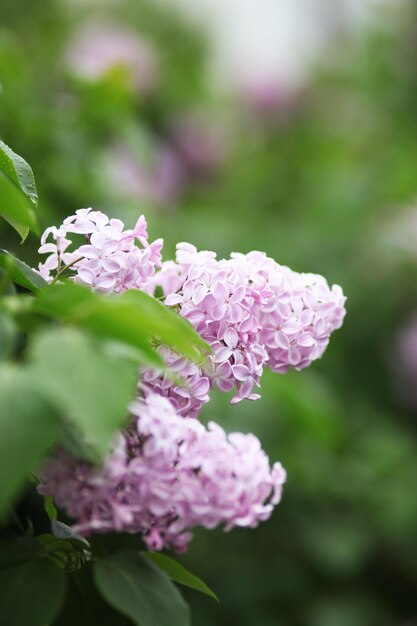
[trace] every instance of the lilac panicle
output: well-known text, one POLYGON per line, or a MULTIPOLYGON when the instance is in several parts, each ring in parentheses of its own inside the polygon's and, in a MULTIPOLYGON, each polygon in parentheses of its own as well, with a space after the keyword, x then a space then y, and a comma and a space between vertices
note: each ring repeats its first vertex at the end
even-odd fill
POLYGON ((185 551, 192 536, 190 530, 198 525, 211 529, 221 524, 227 531, 237 526, 253 528, 270 516, 275 505, 279 503, 286 474, 279 462, 271 468, 268 459, 257 438, 251 434, 232 433, 228 436, 220 426, 212 422, 206 427, 197 420, 177 415, 169 400, 156 394, 150 394, 146 401, 138 400, 131 405, 132 426, 119 436, 113 451, 99 470, 61 451, 42 468, 40 493, 53 496, 58 506, 76 521, 75 529, 84 534, 114 530, 141 534, 149 549, 154 550, 170 547, 180 551, 185 551))
POLYGON ((166 269, 163 264, 155 279, 162 287, 166 296, 165 303, 170 306, 176 306, 181 314, 191 322, 202 337, 210 344, 214 353, 209 362, 209 369, 204 373, 221 391, 237 390, 232 402, 237 402, 244 398, 254 400, 260 396, 252 390, 259 385, 263 370, 267 366, 275 372, 287 372, 291 367, 300 371, 322 355, 328 345, 331 333, 342 325, 345 312, 345 298, 339 286, 330 287, 321 275, 297 273, 267 257, 264 253, 255 251, 246 255, 233 253, 229 260, 217 260, 215 253, 207 251, 198 252, 190 243, 180 243, 177 247, 177 265, 170 263, 166 269))
POLYGON ((190 322, 212 349, 203 365, 194 364, 162 344, 157 348, 172 374, 146 368, 140 370, 137 398, 130 407, 130 425, 119 434, 111 452, 99 469, 75 458, 61 449, 43 465, 40 492, 53 496, 56 502, 76 523, 75 529, 82 533, 121 531, 141 534, 149 549, 154 550, 169 546, 181 552, 187 548, 194 526, 212 528, 221 525, 226 531, 236 526, 253 527, 270 516, 274 506, 279 503, 286 474, 279 462, 271 466, 255 435, 236 433, 227 435, 219 425, 210 422, 207 428, 196 419, 215 385, 223 392, 234 391, 232 403, 260 398, 257 392, 264 367, 283 374, 291 368, 301 370, 323 355, 333 331, 341 326, 345 313, 345 298, 339 285, 332 286, 320 275, 297 273, 257 251, 246 254, 233 253, 229 259, 218 260, 214 251, 199 251, 190 243, 178 243, 175 261, 161 262, 162 239, 149 242, 146 219, 140 216, 133 229, 125 229, 123 223, 91 209, 79 209, 58 227, 48 228, 42 236, 39 252, 48 255, 37 271, 48 281, 57 280, 65 269, 75 282, 106 294, 118 294, 130 289, 138 289, 153 295, 157 287, 162 289, 164 304, 174 308, 190 322))

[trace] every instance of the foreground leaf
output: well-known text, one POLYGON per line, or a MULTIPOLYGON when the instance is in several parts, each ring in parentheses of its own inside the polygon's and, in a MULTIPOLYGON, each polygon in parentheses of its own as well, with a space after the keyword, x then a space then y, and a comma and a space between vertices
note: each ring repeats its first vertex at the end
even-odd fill
POLYGON ((53 562, 47 559, 35 559, 8 568, 0 569, 0 623, 9 626, 45 626, 51 622, 59 612, 65 598, 66 582, 66 575, 53 562))
POLYGON ((128 415, 128 404, 133 398, 137 382, 137 364, 130 359, 122 358, 106 349, 106 345, 83 331, 73 328, 56 328, 43 331, 35 337, 30 348, 30 375, 37 387, 59 412, 72 420, 79 432, 96 453, 101 456, 107 452, 108 446, 116 431, 122 427, 128 415))
POLYGON ((70 282, 54 286, 39 293, 34 309, 41 314, 54 315, 63 321, 72 322, 97 334, 121 341, 139 349, 147 359, 157 366, 163 366, 162 360, 149 343, 154 339, 168 345, 191 359, 198 361, 202 361, 202 350, 208 349, 207 345, 189 323, 171 310, 150 296, 137 290, 128 291, 119 296, 102 296, 85 287, 70 282))
POLYGON ((104 599, 112 606, 141 626, 189 626, 190 622, 189 609, 176 587, 165 574, 138 552, 133 550, 122 550, 103 559, 97 560, 94 564, 93 572, 96 585, 104 599))
POLYGON ((56 414, 40 395, 34 389, 29 383, 25 374, 16 367, 3 365, 0 369, 0 516, 18 493, 23 484, 28 473, 36 469, 49 447, 53 442, 59 430, 59 423, 56 414))
POLYGON ((206 351, 210 349, 207 344, 188 321, 175 312, 172 308, 165 305, 158 300, 139 290, 130 290, 124 293, 122 297, 124 301, 133 304, 139 309, 147 314, 151 318, 158 320, 159 325, 155 332, 163 342, 194 360, 201 360, 201 351, 206 351))
POLYGON ((84 287, 69 282, 54 286, 40 293, 34 304, 34 311, 41 314, 54 317, 62 321, 75 324, 80 327, 89 330, 98 336, 120 341, 134 347, 142 361, 156 367, 164 367, 164 363, 149 341, 150 335, 142 319, 140 324, 129 318, 126 325, 126 316, 122 316, 118 305, 119 297, 102 296, 84 287))
POLYGON ((38 227, 36 217, 33 209, 37 204, 38 199, 35 182, 32 170, 26 161, 0 140, 0 216, 10 223, 24 240, 30 230, 38 233, 38 227))
POLYGON ((22 261, 5 250, 0 250, 0 267, 9 275, 12 282, 29 290, 36 293, 48 286, 48 283, 38 274, 22 261))
POLYGON ((208 595, 218 601, 219 600, 216 594, 199 578, 190 572, 180 564, 178 562, 164 554, 157 552, 147 552, 145 554, 146 558, 150 560, 166 573, 173 581, 208 595))

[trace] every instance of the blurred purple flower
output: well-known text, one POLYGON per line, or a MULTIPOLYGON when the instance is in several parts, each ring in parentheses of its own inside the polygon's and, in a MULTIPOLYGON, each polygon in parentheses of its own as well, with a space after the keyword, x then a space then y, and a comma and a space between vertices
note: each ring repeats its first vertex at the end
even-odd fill
POLYGON ((286 116, 294 110, 298 100, 298 94, 294 89, 282 84, 275 80, 262 80, 255 79, 242 85, 240 89, 240 99, 246 106, 251 114, 260 121, 272 121, 286 116))
POLYGON ((181 161, 175 153, 169 146, 162 144, 156 145, 151 159, 147 163, 143 158, 142 160, 126 145, 119 143, 109 148, 104 156, 104 168, 106 172, 105 182, 106 180, 112 190, 116 189, 117 193, 128 198, 159 205, 171 205, 176 203, 184 185, 185 173, 181 161))
POLYGON ((396 390, 403 403, 411 409, 417 409, 417 314, 414 314, 398 332, 394 340, 394 345, 389 362, 392 368, 396 385, 396 390), (394 358, 391 357, 394 353, 394 358))
POLYGON ((202 179, 210 177, 220 169, 226 159, 227 147, 227 139, 223 128, 212 118, 198 111, 194 111, 180 116, 172 123, 171 140, 173 145, 183 161, 188 175, 192 179, 202 179))
POLYGON ((151 44, 133 31, 115 24, 100 22, 90 22, 83 25, 71 41, 67 50, 66 59, 67 66, 74 75, 89 82, 96 82, 106 78, 114 69, 121 68, 125 71, 129 87, 136 93, 144 94, 152 92, 158 80, 158 71, 156 54, 151 44))

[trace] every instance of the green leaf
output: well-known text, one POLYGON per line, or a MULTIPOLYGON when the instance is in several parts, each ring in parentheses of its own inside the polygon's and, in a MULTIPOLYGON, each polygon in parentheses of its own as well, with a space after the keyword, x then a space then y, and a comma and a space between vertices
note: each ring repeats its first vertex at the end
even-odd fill
POLYGON ((98 589, 105 600, 112 606, 141 626, 188 626, 190 622, 189 609, 176 587, 162 571, 136 551, 132 550, 122 550, 104 558, 96 561, 93 566, 93 575, 98 589))
POLYGON ((38 197, 32 169, 22 157, 18 155, 8 146, 4 142, 0 140, 0 170, 6 173, 8 177, 12 180, 31 201, 36 206, 38 202, 38 197))
POLYGON ((0 516, 18 493, 24 482, 27 474, 38 467, 48 448, 53 442, 58 432, 59 422, 55 413, 30 383, 24 372, 15 367, 3 365, 0 369, 0 516))
POLYGON ((69 586, 65 604, 57 618, 53 623, 54 626, 132 626, 132 622, 116 611, 102 599, 93 583, 90 566, 87 563, 87 566, 69 575, 69 586))
POLYGON ((124 293, 122 297, 124 302, 128 302, 147 314, 152 319, 158 320, 158 325, 155 329, 155 335, 160 338, 162 342, 172 347, 191 359, 197 361, 201 361, 202 356, 200 351, 209 351, 210 349, 208 345, 195 330, 191 324, 184 318, 175 312, 172 308, 165 305, 158 300, 139 290, 131 290, 124 293))
POLYGON ((53 315, 64 321, 71 322, 102 336, 120 341, 137 348, 150 363, 161 368, 164 365, 160 357, 151 346, 150 342, 155 339, 170 346, 179 352, 196 361, 202 361, 201 350, 210 349, 188 322, 153 298, 140 291, 128 291, 119 296, 102 296, 85 287, 68 282, 54 286, 39 293, 35 305, 35 311, 49 315, 53 315))
POLYGON ((175 560, 168 556, 159 552, 144 552, 145 556, 154 563, 168 575, 173 581, 208 595, 213 598, 218 602, 220 602, 216 594, 199 578, 190 572, 175 560))
POLYGON ((33 383, 61 414, 68 416, 93 450, 101 456, 108 451, 108 446, 117 430, 123 425, 128 415, 128 405, 134 395, 138 378, 137 363, 129 359, 123 358, 107 349, 106 342, 99 342, 87 333, 75 328, 55 328, 42 331, 34 337, 29 352, 29 371, 33 383))
POLYGON ((87 288, 68 282, 48 288, 40 293, 34 303, 34 311, 41 314, 55 317, 62 321, 72 323, 89 330, 98 336, 120 341, 135 348, 139 359, 144 362, 155 367, 164 368, 164 362, 149 342, 149 334, 145 326, 141 325, 137 326, 131 319, 126 327, 125 319, 119 316, 119 310, 117 305, 118 297, 101 296, 87 288))
POLYGON ((0 250, 0 266, 4 271, 8 273, 12 281, 16 284, 36 293, 45 288, 48 287, 48 283, 38 274, 22 261, 5 250, 0 250))
POLYGON ((32 207, 37 205, 38 199, 35 182, 32 170, 26 161, 0 140, 0 215, 13 226, 24 240, 30 230, 38 233, 38 227, 36 217, 32 207))
POLYGON ((65 598, 66 582, 66 575, 53 562, 47 559, 35 559, 8 568, 0 569, 0 623, 9 626, 45 626, 51 622, 59 612, 65 598))
POLYGON ((13 354, 17 341, 17 328, 13 320, 9 316, 2 312, 0 312, 0 361, 6 360, 13 354))

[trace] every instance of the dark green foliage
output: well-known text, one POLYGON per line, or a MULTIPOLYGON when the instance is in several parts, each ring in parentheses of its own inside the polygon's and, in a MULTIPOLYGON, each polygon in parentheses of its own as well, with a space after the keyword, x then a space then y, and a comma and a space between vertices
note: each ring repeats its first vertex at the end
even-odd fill
POLYGON ((112 606, 129 618, 136 624, 143 626, 171 626, 173 622, 178 626, 190 626, 189 610, 178 591, 165 574, 138 552, 133 550, 123 550, 98 560, 93 564, 94 578, 98 589, 103 598, 112 606))
POLYGON ((58 617, 54 622, 54 626, 91 626, 96 623, 102 626, 132 626, 132 622, 115 610, 107 603, 106 603, 98 592, 93 581, 91 571, 91 563, 84 568, 73 573, 68 576, 68 589, 66 601, 58 617))
POLYGON ((64 601, 66 584, 65 575, 51 560, 44 558, 38 558, 0 569, 0 613, 3 623, 9 626, 44 626, 52 621, 58 613, 64 601))

